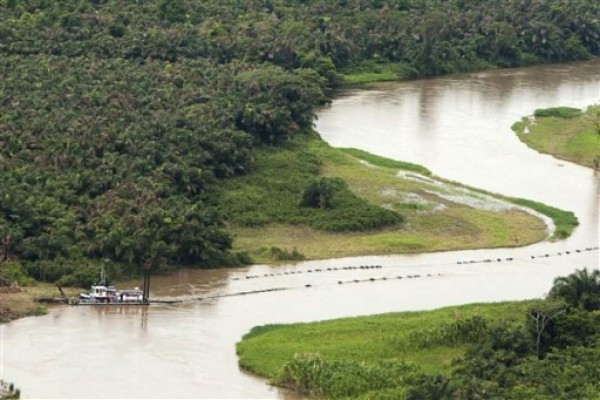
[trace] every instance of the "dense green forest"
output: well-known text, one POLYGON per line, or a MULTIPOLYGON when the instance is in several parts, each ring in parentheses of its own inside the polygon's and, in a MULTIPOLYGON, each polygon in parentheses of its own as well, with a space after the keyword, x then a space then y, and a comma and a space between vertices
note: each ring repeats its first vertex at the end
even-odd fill
MULTIPOLYGON (((431 0, 204 0, 83 0, 66 2, 47 0, 0 0, 0 263, 17 262, 39 280, 86 284, 96 277, 98 264, 113 265, 113 274, 136 271, 143 262, 150 261, 156 269, 186 265, 210 267, 248 263, 248 256, 230 252, 232 240, 214 194, 223 179, 252 172, 253 148, 279 145, 293 136, 311 133, 314 107, 325 102, 342 83, 341 73, 376 70, 382 66, 394 71, 398 79, 488 68, 583 59, 600 54, 600 3, 585 0, 451 1, 431 0)), ((347 190, 341 182, 315 182, 305 189, 305 207, 329 208, 318 196, 332 197, 330 192, 347 190)), ((399 213, 378 213, 346 196, 378 220, 364 227, 383 226, 401 221, 399 213)), ((303 189, 299 188, 299 208, 303 189)))
POLYGON ((396 313, 290 325, 270 325, 253 328, 237 346, 241 366, 270 379, 275 383, 318 398, 401 399, 411 400, 498 399, 598 399, 600 391, 600 270, 581 269, 570 275, 556 278, 548 296, 544 300, 466 305, 430 311, 396 313))

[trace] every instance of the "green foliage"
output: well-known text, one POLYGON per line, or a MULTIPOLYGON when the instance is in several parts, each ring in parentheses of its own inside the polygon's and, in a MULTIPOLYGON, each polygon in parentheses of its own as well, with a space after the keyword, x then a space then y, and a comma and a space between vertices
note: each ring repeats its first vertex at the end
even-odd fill
POLYGON ((255 328, 237 345, 241 365, 263 375, 269 375, 274 381, 309 395, 324 398, 394 399, 398 398, 426 400, 453 399, 596 399, 600 394, 600 316, 597 310, 586 311, 584 307, 570 307, 552 300, 464 306, 453 309, 454 317, 448 308, 426 312, 391 314, 291 325, 273 325, 255 328), (530 318, 535 310, 547 316, 541 336, 535 325, 541 321, 530 318), (456 348, 451 370, 439 367, 449 356, 442 350, 456 348), (401 338, 404 344, 391 340, 381 337, 401 338), (388 335, 390 331, 402 332, 396 336, 388 335), (536 346, 537 338, 541 338, 541 349, 536 346), (467 318, 457 318, 462 313, 467 313, 467 318))
POLYGON ((376 390, 402 387, 416 375, 417 369, 412 365, 399 360, 387 360, 374 363, 361 363, 354 361, 328 361, 317 355, 308 354, 296 357, 291 361, 284 365, 281 373, 276 382, 293 388, 302 393, 324 398, 340 398, 355 397, 376 390))
POLYGON ((21 398, 21 390, 15 387, 14 383, 12 383, 12 382, 8 384, 2 380, 0 380, 0 400, 17 400, 21 398), (6 392, 2 389, 7 388, 6 392))
POLYGON ((546 110, 542 110, 548 117, 537 117, 535 121, 525 118, 513 125, 513 129, 522 141, 532 148, 542 152, 550 154, 558 158, 568 160, 582 165, 599 169, 600 165, 600 105, 591 105, 583 113, 577 109, 561 108, 546 110), (559 115, 564 115, 560 119, 559 115))
POLYGON ((420 165, 391 159, 375 155, 359 149, 349 148, 341 148, 341 150, 355 157, 365 161, 373 165, 388 168, 395 168, 410 171, 429 176, 432 173, 427 168, 420 165))
POLYGON ((555 107, 557 108, 537 109, 535 110, 534 115, 536 117, 553 117, 569 119, 578 117, 582 115, 582 110, 577 108, 565 107, 555 107))
MULTIPOLYGON (((97 282, 101 275, 102 263, 98 261, 89 260, 83 260, 76 262, 66 259, 56 259, 52 260, 39 260, 34 262, 30 262, 26 265, 28 274, 37 280, 49 282, 56 282, 64 286, 69 286, 88 287, 97 282)), ((122 270, 114 268, 108 268, 107 272, 111 279, 123 278, 122 270)))
POLYGON ((549 217, 553 220, 555 227, 554 238, 561 239, 568 237, 579 223, 577 218, 573 212, 561 210, 541 203, 526 199, 516 198, 509 198, 510 202, 530 208, 540 213, 549 217))
POLYGON ((228 221, 244 226, 260 226, 269 223, 284 223, 309 226, 321 230, 337 232, 346 231, 360 231, 400 224, 403 219, 398 213, 371 204, 353 194, 342 180, 333 178, 318 178, 322 161, 315 153, 306 150, 304 140, 291 141, 284 147, 264 147, 256 150, 254 162, 250 166, 251 174, 226 181, 218 198, 220 209, 228 221))
POLYGON ((344 181, 338 178, 321 177, 311 182, 304 190, 300 202, 300 206, 323 209, 329 209, 334 207, 333 203, 333 199, 336 194, 342 190, 347 189, 344 181))
POLYGON ((488 325, 487 321, 482 316, 474 316, 463 319, 459 319, 433 328, 417 330, 412 330, 407 333, 399 333, 391 337, 390 341, 393 346, 400 349, 422 349, 445 345, 448 346, 456 346, 460 344, 471 343, 476 341, 487 331, 488 325))
POLYGON ((280 261, 300 261, 305 259, 304 255, 302 254, 294 247, 292 251, 288 251, 288 250, 273 246, 270 250, 270 257, 275 260, 280 261))
POLYGON ((579 59, 600 54, 599 4, 582 0, 554 4, 549 0, 501 3, 487 0, 465 6, 464 0, 403 2, 389 0, 328 2, 316 1, 201 1, 173 0, 60 2, 8 0, 0 13, 0 256, 0 262, 21 261, 36 276, 57 280, 65 274, 80 282, 88 281, 88 268, 64 265, 89 265, 106 257, 128 273, 138 271, 140 264, 150 260, 155 270, 185 265, 208 267, 246 263, 247 257, 230 253, 232 239, 224 227, 225 220, 246 226, 282 221, 333 231, 365 230, 398 224, 402 219, 397 213, 367 204, 345 189, 335 193, 330 210, 299 208, 296 202, 315 173, 292 177, 289 183, 277 182, 277 176, 266 182, 284 190, 282 195, 268 200, 259 185, 224 196, 243 195, 243 210, 217 203, 221 191, 232 187, 226 181, 257 168, 251 163, 257 147, 267 144, 279 145, 311 130, 315 106, 322 104, 341 82, 339 71, 377 72, 403 78, 471 70, 484 67, 579 59), (252 204, 264 200, 264 207, 252 204))
POLYGON ((35 284, 34 278, 29 277, 21 264, 16 262, 10 262, 8 263, 0 263, 0 277, 2 277, 16 283, 21 286, 27 286, 35 284))
POLYGON ((590 311, 600 309, 600 271, 596 269, 590 272, 587 268, 577 270, 573 273, 567 276, 562 276, 555 279, 554 284, 549 294, 549 299, 561 299, 571 306, 590 311))
POLYGON ((344 83, 347 85, 357 85, 374 82, 402 80, 413 78, 418 76, 418 71, 410 65, 405 63, 389 63, 379 64, 373 61, 366 61, 354 66, 353 66, 343 75, 344 83))

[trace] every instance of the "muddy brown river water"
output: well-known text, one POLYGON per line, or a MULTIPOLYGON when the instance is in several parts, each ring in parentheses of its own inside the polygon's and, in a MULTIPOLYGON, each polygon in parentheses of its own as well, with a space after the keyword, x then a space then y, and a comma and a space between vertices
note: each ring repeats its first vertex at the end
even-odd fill
POLYGON ((547 241, 516 249, 499 249, 324 260, 273 267, 259 265, 237 270, 203 271, 182 271, 167 277, 155 277, 152 282, 153 296, 174 296, 190 300, 178 305, 155 305, 147 307, 57 307, 45 316, 14 321, 1 329, 1 375, 23 389, 23 398, 281 398, 293 396, 239 370, 234 345, 254 325, 317 320, 394 311, 427 309, 470 302, 524 299, 541 296, 549 290, 553 277, 583 266, 599 268, 598 250, 584 250, 599 245, 599 176, 591 170, 535 152, 522 144, 510 130, 511 124, 538 108, 563 105, 580 107, 600 102, 600 59, 589 62, 492 71, 399 83, 382 84, 371 89, 346 92, 318 114, 317 129, 332 146, 357 147, 379 155, 424 165, 440 176, 502 194, 532 199, 576 212, 581 224, 569 239, 552 243, 547 241), (205 299, 209 297, 274 288, 286 289, 280 291, 205 299), (343 269, 349 266, 380 265, 378 269, 343 269), (502 262, 468 263, 464 261, 501 258, 502 262))

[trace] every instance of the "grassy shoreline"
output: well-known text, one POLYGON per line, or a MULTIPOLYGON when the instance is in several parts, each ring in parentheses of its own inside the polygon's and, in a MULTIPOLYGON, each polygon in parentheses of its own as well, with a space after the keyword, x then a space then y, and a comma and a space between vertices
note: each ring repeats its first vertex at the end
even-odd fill
POLYGON ((268 379, 273 385, 281 384, 282 366, 300 356, 316 355, 329 362, 353 362, 365 364, 373 364, 385 361, 400 361, 416 366, 423 372, 445 374, 450 371, 452 359, 462 355, 466 348, 466 343, 459 342, 447 343, 421 343, 422 338, 457 321, 468 321, 475 317, 485 318, 492 325, 512 326, 521 323, 525 310, 533 303, 529 301, 515 301, 513 302, 487 303, 453 306, 427 311, 403 312, 347 318, 316 322, 279 325, 267 325, 252 328, 236 346, 240 367, 257 375, 268 379))
MULTIPOLYGON (((0 324, 4 324, 17 319, 32 316, 46 315, 48 309, 47 305, 36 302, 36 298, 49 297, 59 297, 60 293, 55 285, 48 283, 34 281, 30 279, 30 282, 25 286, 15 286, 11 288, 3 288, 0 292, 0 324)), ((76 296, 81 291, 77 288, 62 288, 67 296, 76 296)))
POLYGON ((560 159, 573 162, 587 167, 600 169, 600 106, 590 106, 586 111, 565 107, 536 110, 534 117, 525 117, 520 121, 511 126, 521 141, 534 150, 551 155, 560 159))
POLYGON ((357 149, 334 149, 315 136, 293 143, 276 156, 268 149, 257 152, 257 167, 250 176, 231 180, 224 202, 225 214, 235 216, 228 227, 235 235, 234 250, 247 252, 257 263, 273 263, 297 259, 322 259, 336 257, 441 251, 501 247, 515 247, 537 242, 547 237, 546 226, 541 220, 513 205, 525 206, 555 219, 563 237, 567 236, 576 224, 576 219, 569 219, 570 213, 526 200, 508 198, 435 177, 424 167, 376 156, 357 149), (293 188, 284 196, 276 190, 265 190, 263 178, 281 174, 281 181, 292 182, 296 177, 295 169, 307 169, 297 160, 316 159, 315 176, 336 177, 344 180, 353 194, 371 204, 401 213, 404 223, 367 230, 344 232, 331 232, 284 219, 274 220, 264 217, 261 207, 270 204, 287 209, 297 207, 293 188), (273 257, 273 247, 290 255, 296 249, 297 258, 273 257), (567 227, 560 225, 561 218, 571 224, 567 227))

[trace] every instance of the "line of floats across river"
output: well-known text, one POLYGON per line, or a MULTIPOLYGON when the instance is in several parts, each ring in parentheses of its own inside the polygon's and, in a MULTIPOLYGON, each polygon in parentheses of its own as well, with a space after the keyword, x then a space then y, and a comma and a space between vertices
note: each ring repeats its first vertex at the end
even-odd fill
MULTIPOLYGON (((143 303, 83 303, 75 301, 72 299, 54 299, 72 305, 140 305, 163 304, 178 304, 199 301, 204 301, 222 298, 289 290, 331 285, 333 283, 324 283, 320 284, 306 284, 298 286, 278 287, 212 295, 203 297, 177 298, 162 298, 152 299, 143 303)), ((362 270, 376 270, 384 268, 380 265, 362 265, 358 266, 329 267, 313 268, 303 270, 287 271, 272 273, 265 273, 261 275, 247 275, 244 277, 233 277, 232 281, 246 280, 290 275, 313 274, 341 271, 362 270)), ((532 255, 528 258, 500 257, 471 260, 459 260, 454 263, 457 265, 509 262, 519 261, 522 262, 531 262, 538 259, 575 255, 584 252, 598 251, 599 246, 581 249, 569 250, 561 252, 532 255)), ((377 277, 371 277, 360 279, 338 280, 336 285, 408 279, 430 278, 442 276, 440 273, 427 273, 425 274, 412 274, 377 277)), ((452 265, 452 263, 443 264, 437 263, 435 264, 429 264, 409 265, 412 267, 424 267, 429 266, 452 265)))
MULTIPOLYGON (((161 298, 151 299, 141 302, 120 302, 116 303, 88 302, 73 298, 38 298, 40 302, 74 305, 105 306, 118 306, 122 305, 135 306, 155 304, 179 304, 194 301, 200 301, 217 299, 227 297, 241 296, 295 289, 331 285, 331 283, 315 284, 308 283, 300 286, 292 286, 261 289, 219 294, 204 297, 176 298, 161 298)), ((234 281, 267 278, 289 275, 315 274, 333 272, 383 269, 382 265, 363 265, 353 266, 312 268, 301 270, 267 273, 260 275, 247 275, 243 277, 235 277, 230 280, 234 281)), ((525 258, 505 257, 501 258, 497 257, 473 260, 458 260, 454 264, 459 265, 510 262, 516 261, 525 262, 533 262, 553 257, 567 256, 592 251, 598 251, 599 246, 568 250, 560 252, 535 255, 525 258)), ((338 280, 337 285, 382 281, 409 279, 430 278, 443 276, 439 273, 434 274, 428 273, 423 275, 419 274, 386 276, 373 278, 373 277, 360 279, 338 280)), ((452 265, 452 263, 430 264, 409 265, 413 267, 424 267, 429 266, 452 265)))

